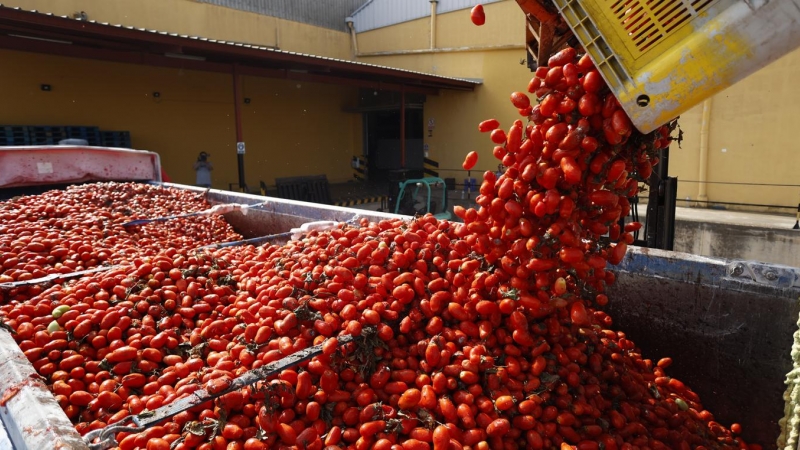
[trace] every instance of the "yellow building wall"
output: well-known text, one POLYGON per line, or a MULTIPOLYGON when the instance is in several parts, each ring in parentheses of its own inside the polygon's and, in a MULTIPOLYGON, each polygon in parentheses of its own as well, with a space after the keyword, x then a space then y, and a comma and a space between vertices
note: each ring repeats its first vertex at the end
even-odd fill
MULTIPOLYGON (((430 20, 426 18, 402 23, 387 27, 380 28, 360 33, 357 33, 358 53, 389 52, 394 51, 424 49, 430 47, 430 20)), ((371 60, 365 62, 373 63, 371 60)))
MULTIPOLYGON (((752 186, 721 183, 785 184, 800 185, 800 152, 796 148, 794 130, 800 122, 800 92, 795 80, 800 64, 800 49, 764 68, 713 98, 709 139, 707 193, 710 202, 724 202, 792 206, 800 200, 800 188, 784 186, 752 186)), ((523 91, 532 75, 521 62, 526 50, 490 50, 463 52, 443 52, 363 56, 364 53, 385 52, 400 53, 404 50, 416 50, 429 47, 430 17, 357 34, 361 61, 442 75, 481 79, 484 83, 472 93, 444 91, 438 96, 429 96, 425 108, 426 123, 429 118, 435 118, 436 127, 432 138, 425 137, 430 149, 430 158, 440 162, 441 167, 449 169, 459 168, 464 155, 471 150, 479 151, 478 169, 495 169, 497 164, 491 155, 492 143, 476 129, 478 121, 492 117, 499 119, 506 130, 517 116, 507 97, 515 90, 523 91)), ((524 41, 524 18, 516 3, 511 0, 485 5, 487 21, 483 27, 475 27, 469 20, 469 9, 437 15, 437 47, 480 47, 506 45, 522 45, 524 41)), ((699 191, 700 133, 702 104, 683 114, 679 122, 685 135, 681 149, 675 143, 671 148, 669 174, 679 178, 678 205, 695 205, 699 191)), ((728 209, 752 209, 793 214, 789 209, 749 208, 725 205, 728 209)), ((463 172, 440 170, 443 176, 463 177, 463 172)))
POLYGON ((424 124, 434 118, 435 126, 432 137, 425 136, 425 143, 429 145, 430 158, 440 162, 440 177, 455 177, 459 184, 467 174, 460 166, 469 151, 478 151, 479 159, 471 176, 480 180, 483 170, 496 170, 499 162, 492 154, 494 144, 490 141, 488 133, 480 133, 477 126, 481 121, 492 118, 499 120, 503 128, 507 130, 516 119, 523 119, 509 101, 510 92, 524 91, 531 76, 527 68, 516 63, 519 55, 519 51, 495 51, 482 54, 482 69, 483 77, 492 81, 477 88, 473 93, 465 92, 442 91, 439 96, 429 96, 424 109, 424 124))
MULTIPOLYGON (((796 206, 800 197, 800 153, 795 135, 800 121, 800 93, 796 83, 796 75, 800 69, 800 50, 796 50, 762 69, 712 98, 708 155, 708 177, 707 194, 710 201, 738 203, 796 206), (768 186, 723 184, 726 183, 779 184, 794 186, 768 186)), ((698 193, 698 183, 680 182, 680 180, 699 180, 695 161, 699 161, 700 147, 700 128, 702 104, 683 116, 680 122, 686 134, 686 140, 679 150, 675 145, 671 151, 672 164, 670 174, 679 177, 679 200, 689 196, 696 200, 698 193)), ((773 211, 794 214, 789 209, 773 211)))
MULTIPOLYGON (((501 2, 491 3, 484 6, 487 19, 483 26, 477 27, 470 22, 470 9, 459 10, 436 15, 436 47, 441 48, 495 46, 513 44, 524 45, 524 18, 519 7, 515 1, 507 0, 501 2)), ((359 54, 409 50, 430 49, 431 18, 427 17, 357 34, 359 54)))
POLYGON ((437 47, 443 48, 460 47, 473 47, 516 44, 523 45, 525 38, 525 18, 515 0, 508 0, 484 5, 487 23, 477 28, 470 20, 470 10, 466 9, 437 15, 437 47))
MULTIPOLYGON (((456 47, 472 47, 477 49, 485 46, 516 45, 518 49, 496 50, 484 50, 377 56, 361 56, 360 61, 447 76, 480 79, 484 82, 472 92, 441 90, 439 95, 429 95, 424 106, 424 123, 426 127, 431 118, 436 125, 430 138, 426 130, 424 141, 429 147, 429 158, 439 162, 440 177, 455 177, 459 184, 468 174, 460 168, 465 155, 470 151, 479 152, 479 161, 470 176, 480 179, 483 170, 496 170, 499 163, 492 155, 493 144, 489 139, 489 135, 478 132, 477 124, 485 119, 497 118, 507 130, 515 119, 522 119, 508 99, 513 91, 524 91, 533 74, 521 62, 526 56, 524 46, 524 18, 515 1, 504 1, 485 5, 487 21, 483 27, 476 27, 470 22, 468 9, 437 15, 437 48, 456 47)), ((359 53, 408 50, 430 47, 430 17, 357 34, 359 53)))
MULTIPOLYGON (((195 180, 192 166, 201 150, 210 153, 214 169, 212 179, 214 188, 225 188, 238 181, 235 126, 231 75, 106 62, 0 50, 0 99, 0 123, 7 125, 53 125, 96 126, 106 130, 130 130, 133 147, 158 152, 167 173, 175 182, 193 184, 195 180), (41 83, 52 84, 52 92, 40 91, 41 83), (153 92, 160 92, 160 98, 154 98, 153 92)), ((273 186, 275 177, 325 174, 332 183, 352 179, 349 156, 361 148, 361 135, 356 133, 360 116, 341 112, 342 108, 355 105, 356 88, 242 76, 242 97, 252 98, 249 105, 242 104, 243 133, 247 148, 245 172, 248 185, 257 189, 260 179, 273 186)))
POLYGON ((239 10, 212 5, 192 0, 5 0, 1 3, 5 6, 69 16, 77 12, 83 11, 88 14, 90 20, 204 37, 211 39, 240 42, 278 47, 282 50, 325 56, 342 59, 351 59, 352 55, 350 40, 348 33, 239 10))

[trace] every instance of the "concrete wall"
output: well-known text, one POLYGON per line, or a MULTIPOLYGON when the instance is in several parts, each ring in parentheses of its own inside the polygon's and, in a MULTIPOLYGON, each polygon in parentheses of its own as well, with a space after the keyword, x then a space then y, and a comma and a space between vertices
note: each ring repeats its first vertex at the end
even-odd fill
POLYGON ((272 46, 285 50, 344 59, 351 59, 350 40, 348 33, 264 15, 188 0, 5 0, 1 3, 5 6, 69 16, 83 10, 91 20, 203 37, 214 39, 272 46))
POLYGON ((739 260, 758 261, 800 267, 800 254, 797 250, 800 246, 800 232, 789 228, 785 229, 765 228, 731 224, 682 220, 677 220, 676 224, 674 250, 702 256, 719 257, 739 260))
MULTIPOLYGON (((228 189, 228 183, 238 182, 234 112, 231 75, 88 60, 0 50, 0 99, 0 125, 53 125, 98 126, 104 130, 130 130, 133 147, 160 152, 165 170, 176 183, 195 184, 193 164, 200 151, 210 152, 215 169, 212 174, 213 187, 228 189), (38 86, 43 83, 52 85, 52 91, 43 93, 38 86), (151 95, 156 91, 161 94, 158 99, 151 95)), ((242 96, 251 98, 251 104, 242 104, 243 134, 247 144, 246 165, 246 182, 257 189, 260 179, 271 185, 276 177, 324 174, 332 181, 346 181, 352 177, 349 159, 356 149, 361 150, 360 115, 341 112, 343 107, 352 106, 357 102, 357 88, 251 77, 242 77, 242 96)))

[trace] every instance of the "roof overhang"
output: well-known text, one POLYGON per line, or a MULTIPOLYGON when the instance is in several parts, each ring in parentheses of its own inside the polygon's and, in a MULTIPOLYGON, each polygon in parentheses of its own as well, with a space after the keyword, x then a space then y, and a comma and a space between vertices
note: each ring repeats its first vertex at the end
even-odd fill
POLYGON ((413 92, 436 95, 440 89, 471 91, 481 82, 464 79, 447 77, 376 65, 285 51, 263 46, 215 40, 199 37, 71 18, 0 6, 0 48, 5 49, 115 62, 179 68, 212 72, 231 73, 235 67, 237 74, 354 86, 364 88, 413 92))

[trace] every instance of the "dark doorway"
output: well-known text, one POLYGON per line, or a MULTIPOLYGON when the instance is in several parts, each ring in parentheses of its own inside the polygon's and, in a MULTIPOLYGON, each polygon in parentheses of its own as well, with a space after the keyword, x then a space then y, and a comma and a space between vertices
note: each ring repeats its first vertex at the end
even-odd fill
POLYGON ((368 179, 370 182, 385 183, 400 178, 422 177, 424 162, 423 139, 424 135, 423 106, 426 98, 423 94, 406 93, 404 102, 402 92, 381 90, 361 89, 359 95, 359 104, 356 110, 363 113, 364 147, 363 153, 367 160, 368 179), (405 159, 402 154, 400 108, 405 104, 405 159))
POLYGON ((366 136, 365 143, 367 152, 369 181, 384 181, 388 179, 391 171, 405 169, 411 172, 422 171, 424 158, 423 147, 423 111, 421 107, 407 107, 405 113, 405 163, 403 168, 402 153, 400 115, 400 109, 372 111, 364 113, 366 136))

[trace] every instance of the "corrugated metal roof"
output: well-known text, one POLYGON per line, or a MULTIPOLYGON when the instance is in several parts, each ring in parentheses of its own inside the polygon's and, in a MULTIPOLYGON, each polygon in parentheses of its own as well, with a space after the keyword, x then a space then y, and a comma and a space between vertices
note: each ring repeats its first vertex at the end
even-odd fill
POLYGON ((119 24, 113 24, 91 20, 84 20, 63 15, 57 15, 50 13, 45 13, 35 10, 28 10, 18 7, 9 7, 0 3, 0 14, 3 9, 17 11, 68 20, 72 22, 84 22, 109 27, 140 31, 154 34, 213 43, 258 50, 283 55, 299 56, 313 60, 355 66, 360 66, 389 71, 416 75, 432 79, 449 80, 464 83, 468 83, 473 86, 483 84, 480 80, 469 79, 453 77, 449 77, 404 69, 353 61, 288 51, 262 46, 245 43, 210 39, 199 36, 184 35, 170 32, 143 28, 119 24))
POLYGON ((365 4, 368 0, 329 0, 325 1, 315 0, 198 0, 201 2, 285 19, 340 31, 349 31, 344 19, 365 4))
MULTIPOLYGON (((354 25, 357 32, 362 32, 393 25, 430 16, 430 0, 370 0, 350 16, 354 18, 354 25)), ((472 8, 479 3, 486 4, 504 0, 438 0, 437 14, 472 8)))

